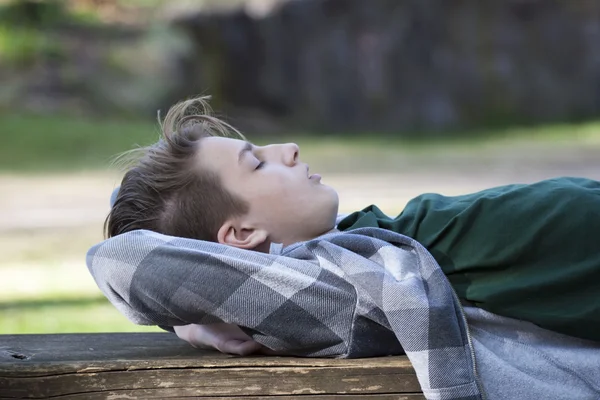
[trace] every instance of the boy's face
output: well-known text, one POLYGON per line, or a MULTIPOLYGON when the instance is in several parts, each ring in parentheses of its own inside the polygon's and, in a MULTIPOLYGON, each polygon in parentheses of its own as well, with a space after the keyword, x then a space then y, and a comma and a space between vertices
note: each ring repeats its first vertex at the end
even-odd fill
POLYGON ((245 229, 249 232, 254 229, 268 233, 268 241, 286 245, 314 238, 329 231, 334 227, 338 209, 338 195, 334 189, 321 183, 321 177, 309 171, 309 166, 300 160, 298 146, 292 143, 263 146, 255 146, 245 141, 221 137, 208 137, 201 140, 199 150, 200 167, 214 171, 219 175, 226 190, 249 203, 249 213, 236 219, 238 229, 245 229))

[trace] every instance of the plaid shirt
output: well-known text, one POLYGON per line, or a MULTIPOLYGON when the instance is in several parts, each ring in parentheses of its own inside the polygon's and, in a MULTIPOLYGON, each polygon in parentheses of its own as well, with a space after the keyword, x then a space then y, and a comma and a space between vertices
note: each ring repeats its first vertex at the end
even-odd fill
POLYGON ((331 233, 313 240, 284 247, 273 245, 269 255, 208 242, 167 236, 147 231, 135 231, 114 237, 92 247, 87 256, 87 265, 102 292, 123 314, 136 324, 169 326, 221 322, 237 324, 256 341, 282 354, 311 357, 365 357, 405 353, 412 362, 424 394, 429 399, 480 399, 482 395, 476 381, 475 362, 462 309, 449 283, 434 259, 419 243, 407 237, 382 229, 365 228, 341 233, 331 233))

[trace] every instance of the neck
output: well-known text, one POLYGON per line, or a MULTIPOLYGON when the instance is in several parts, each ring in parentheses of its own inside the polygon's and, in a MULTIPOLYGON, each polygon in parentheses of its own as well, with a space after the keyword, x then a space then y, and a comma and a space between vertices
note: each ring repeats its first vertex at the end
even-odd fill
POLYGON ((255 248, 253 249, 256 251, 265 253, 269 253, 270 249, 270 244, 272 243, 268 240, 266 240, 255 248))
MULTIPOLYGON (((287 240, 282 241, 283 246, 285 247, 290 245, 296 243, 312 240, 324 235, 331 233, 341 232, 338 229, 334 228, 331 229, 318 235, 309 237, 307 238, 299 238, 287 240)), ((268 252, 270 247, 270 243, 269 241, 267 248, 267 252, 268 252)))

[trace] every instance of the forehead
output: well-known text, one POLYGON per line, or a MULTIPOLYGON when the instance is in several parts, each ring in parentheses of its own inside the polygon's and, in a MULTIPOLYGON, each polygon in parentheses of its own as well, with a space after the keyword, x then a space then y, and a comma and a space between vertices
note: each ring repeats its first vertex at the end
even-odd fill
POLYGON ((199 162, 201 166, 207 166, 219 169, 221 167, 227 165, 231 166, 232 163, 237 163, 237 158, 240 151, 246 146, 247 142, 242 140, 222 137, 205 137, 199 141, 198 154, 199 162))
POLYGON ((245 146, 247 142, 243 140, 224 137, 207 137, 200 140, 200 151, 206 150, 207 153, 211 153, 217 151, 221 153, 228 153, 238 151, 245 146))

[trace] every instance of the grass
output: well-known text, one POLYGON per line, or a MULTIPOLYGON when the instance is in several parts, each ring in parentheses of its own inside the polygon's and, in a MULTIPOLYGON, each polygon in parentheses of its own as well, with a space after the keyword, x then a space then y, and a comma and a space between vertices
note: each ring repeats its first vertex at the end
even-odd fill
POLYGON ((72 117, 31 115, 27 116, 10 114, 0 117, 0 134, 3 143, 0 147, 0 171, 41 172, 68 171, 106 167, 114 156, 137 145, 143 146, 153 142, 159 137, 158 125, 150 122, 131 121, 95 120, 72 117))
MULTIPOLYGON (((81 249, 85 249, 102 240, 102 228, 99 224, 90 226, 67 228, 63 227, 28 229, 0 231, 0 252, 4 258, 0 262, 0 274, 3 268, 21 265, 37 265, 42 264, 54 268, 63 264, 69 264, 72 260, 81 262, 81 249), (75 229, 77 234, 73 235, 75 229)), ((0 300, 4 297, 0 292, 0 300)), ((0 289, 4 284, 0 282, 0 289)), ((51 275, 46 279, 52 279, 51 275)))
POLYGON ((4 251, 6 256, 0 262, 0 334, 29 333, 106 332, 162 331, 158 328, 138 326, 130 322, 105 299, 87 270, 84 259, 87 248, 101 239, 98 227, 75 227, 68 229, 49 229, 0 233, 0 250, 4 251))
MULTIPOLYGON (((301 157, 311 164, 311 171, 352 175, 358 173, 368 174, 395 171, 452 171, 456 174, 476 168, 492 171, 502 168, 550 163, 554 166, 578 163, 595 165, 600 147, 600 121, 576 124, 560 124, 537 127, 518 127, 475 132, 430 140, 409 139, 399 136, 364 133, 347 137, 332 134, 323 136, 283 134, 277 137, 249 137, 257 143, 296 141, 301 146, 301 157)), ((85 268, 83 255, 88 247, 101 239, 100 226, 48 227, 41 229, 15 229, 3 227, 0 220, 0 253, 4 254, 0 262, 0 334, 25 333, 159 331, 157 327, 141 327, 132 324, 104 299, 85 268)), ((0 177, 9 175, 37 188, 26 192, 42 197, 48 190, 45 185, 56 185, 56 174, 83 171, 74 182, 76 187, 65 186, 72 191, 55 201, 57 205, 77 191, 98 189, 97 183, 84 184, 97 170, 107 170, 113 156, 137 145, 146 145, 155 141, 159 134, 157 124, 152 121, 88 119, 56 116, 4 115, 0 117, 0 177), (50 175, 50 179, 26 180, 40 175, 50 175)), ((22 185, 9 186, 0 204, 11 208, 11 191, 22 190, 22 185)))
MULTIPOLYGON (((482 159, 502 153, 502 149, 515 148, 516 143, 526 153, 530 148, 555 150, 563 147, 596 149, 600 147, 600 122, 595 121, 578 124, 561 124, 533 127, 518 127, 480 131, 435 138, 419 139, 415 135, 393 134, 382 135, 367 132, 350 136, 283 133, 276 137, 249 137, 258 144, 273 142, 295 141, 300 145, 304 159, 322 171, 339 172, 354 170, 359 158, 362 170, 367 172, 406 167, 422 160, 424 155, 428 155, 432 167, 436 167, 436 161, 446 162, 479 152, 482 159)), ((31 173, 86 170, 107 168, 116 155, 138 146, 143 146, 153 143, 159 136, 158 124, 152 121, 91 119, 73 117, 7 114, 0 116, 0 134, 2 141, 0 148, 0 171, 24 173, 31 173)))
POLYGON ((64 333, 87 332, 159 332, 163 330, 153 326, 138 326, 131 323, 122 315, 103 297, 68 299, 41 299, 4 303, 0 303, 0 334, 31 333, 64 333))

